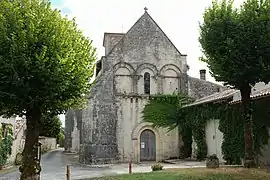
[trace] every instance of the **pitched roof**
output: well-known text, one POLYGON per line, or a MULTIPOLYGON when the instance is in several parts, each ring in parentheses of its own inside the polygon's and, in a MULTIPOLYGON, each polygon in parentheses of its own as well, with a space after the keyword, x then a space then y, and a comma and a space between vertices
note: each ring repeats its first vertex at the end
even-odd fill
POLYGON ((184 107, 188 107, 202 104, 206 103, 210 103, 211 102, 223 100, 233 97, 233 95, 239 91, 240 90, 231 89, 227 89, 229 90, 220 91, 222 92, 217 92, 208 96, 201 98, 197 100, 193 103, 190 104, 184 107))
MULTIPOLYGON (((197 100, 195 102, 190 104, 184 107, 188 107, 198 105, 205 103, 207 103, 219 101, 231 98, 233 97, 233 100, 228 103, 231 104, 236 104, 241 103, 241 97, 240 90, 233 89, 229 89, 222 92, 218 92, 204 97, 197 100)), ((253 89, 253 90, 250 96, 251 100, 253 100, 265 98, 270 96, 270 84, 267 84, 260 88, 257 89, 259 90, 253 89)))
MULTIPOLYGON (((141 21, 145 20, 146 19, 150 19, 156 26, 164 35, 168 40, 170 43, 181 56, 188 56, 185 54, 180 53, 180 52, 168 37, 164 32, 154 20, 146 10, 145 12, 134 24, 125 34, 123 33, 121 33, 125 35, 118 41, 118 44, 117 42, 115 46, 114 44, 114 46, 107 55, 111 54, 114 50, 116 46, 117 47, 124 38, 126 38, 126 37, 129 33, 136 25, 137 24, 141 21)), ((117 34, 121 34, 119 33, 114 33, 117 34)))
MULTIPOLYGON (((251 100, 261 99, 262 98, 269 97, 270 95, 270 87, 266 85, 265 88, 260 89, 256 91, 253 91, 251 95, 250 96, 251 100)), ((229 103, 232 104, 236 104, 241 103, 241 95, 239 96, 229 103)))
POLYGON ((189 94, 191 97, 197 100, 202 98, 213 94, 214 93, 222 91, 229 89, 228 88, 218 84, 205 80, 204 80, 197 78, 189 76, 188 76, 189 94))

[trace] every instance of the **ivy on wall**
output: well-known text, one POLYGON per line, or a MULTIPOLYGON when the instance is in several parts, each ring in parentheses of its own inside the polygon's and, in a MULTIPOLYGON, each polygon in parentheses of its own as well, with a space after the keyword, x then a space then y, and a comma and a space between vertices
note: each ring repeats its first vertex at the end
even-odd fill
POLYGON ((192 138, 192 132, 190 127, 185 122, 185 117, 183 113, 180 113, 180 110, 183 106, 188 104, 193 101, 193 100, 186 95, 184 94, 170 94, 164 95, 151 95, 149 99, 149 101, 145 106, 142 113, 144 121, 152 123, 154 127, 168 128, 168 131, 172 130, 178 127, 179 133, 181 134, 183 142, 184 142, 184 146, 181 147, 181 155, 179 155, 183 158, 186 158, 191 156, 192 148, 191 150, 192 138))
MULTIPOLYGON (((219 103, 210 103, 184 108, 182 109, 188 114, 186 117, 186 121, 190 122, 193 129, 193 135, 198 148, 196 156, 200 160, 205 158, 207 154, 207 147, 205 139, 205 127, 208 120, 215 119, 219 119, 219 129, 223 134, 222 152, 224 160, 226 160, 227 164, 241 164, 241 158, 244 158, 244 132, 243 115, 241 104, 230 105, 226 102, 221 102, 219 103)), ((268 144, 269 135, 268 130, 270 126, 269 117, 270 119, 270 107, 268 102, 263 100, 259 100, 252 103, 252 107, 253 111, 252 114, 254 137, 254 146, 255 154, 257 155, 261 154, 261 150, 264 145, 268 144)))
POLYGON ((6 163, 9 155, 11 155, 12 151, 12 147, 13 139, 12 134, 13 136, 12 132, 13 134, 12 130, 12 126, 10 125, 6 125, 6 136, 4 137, 2 137, 2 133, 3 129, 1 125, 0 128, 0 168, 2 168, 6 163))
MULTIPOLYGON (((177 94, 179 95, 163 95, 151 96, 149 101, 143 111, 143 118, 145 121, 153 123, 154 126, 159 127, 167 128, 171 130, 178 127, 180 131, 184 145, 181 149, 184 158, 190 157, 191 153, 192 135, 197 145, 196 157, 198 161, 206 158, 207 154, 207 147, 205 133, 206 122, 213 119, 219 119, 219 129, 223 134, 222 152, 224 160, 226 160, 227 164, 241 164, 241 158, 244 158, 244 128, 241 104, 230 105, 226 102, 219 102, 196 105, 197 106, 184 107, 189 103, 193 101, 185 95, 177 94)), ((269 136, 268 131, 268 127, 270 127, 270 104, 267 99, 263 100, 257 100, 252 103, 252 107, 253 111, 252 114, 254 137, 254 147, 256 155, 260 155, 262 147, 268 143, 269 136)))

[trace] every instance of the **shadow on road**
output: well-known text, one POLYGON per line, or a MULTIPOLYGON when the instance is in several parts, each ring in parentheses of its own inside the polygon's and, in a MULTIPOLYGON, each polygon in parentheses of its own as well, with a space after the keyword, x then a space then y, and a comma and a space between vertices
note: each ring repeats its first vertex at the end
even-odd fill
MULTIPOLYGON (((72 179, 76 177, 93 175, 93 177, 100 176, 105 169, 103 168, 93 168, 85 166, 80 165, 78 160, 79 156, 76 154, 67 154, 63 153, 63 149, 61 148, 60 148, 47 153, 43 155, 42 154, 41 163, 42 170, 41 173, 41 179, 44 180, 65 180, 66 172, 66 166, 68 163, 71 167, 71 177, 72 179)), ((0 180, 15 180, 19 178, 19 174, 18 167, 17 168, 13 168, 12 172, 8 171, 6 172, 0 173, 0 180)))

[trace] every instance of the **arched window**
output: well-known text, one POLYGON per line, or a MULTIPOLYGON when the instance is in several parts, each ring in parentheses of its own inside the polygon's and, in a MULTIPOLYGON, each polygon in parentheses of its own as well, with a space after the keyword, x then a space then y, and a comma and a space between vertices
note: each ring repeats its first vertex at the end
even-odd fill
POLYGON ((146 94, 150 94, 150 75, 147 71, 144 75, 144 93, 146 94))

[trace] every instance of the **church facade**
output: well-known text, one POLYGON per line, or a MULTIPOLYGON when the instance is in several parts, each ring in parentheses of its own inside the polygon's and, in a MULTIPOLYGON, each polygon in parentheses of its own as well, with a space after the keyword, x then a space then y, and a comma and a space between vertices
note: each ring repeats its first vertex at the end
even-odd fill
POLYGON ((218 85, 205 80, 205 70, 200 71, 201 79, 193 78, 188 76, 187 55, 181 54, 162 30, 149 14, 146 10, 145 12, 127 33, 105 33, 103 43, 105 50, 105 54, 97 64, 96 74, 97 76, 91 91, 87 109, 79 110, 70 109, 66 114, 66 121, 65 128, 66 136, 65 151, 71 151, 78 152, 80 156, 80 162, 87 164, 95 164, 121 162, 125 162, 131 160, 134 162, 149 161, 159 161, 170 158, 179 157, 179 151, 182 144, 181 137, 177 129, 169 132, 165 129, 159 128, 153 128, 152 125, 142 120, 142 111, 145 105, 148 101, 149 95, 158 94, 171 94, 175 92, 187 92, 191 97, 200 98, 225 89, 224 87, 218 85))

